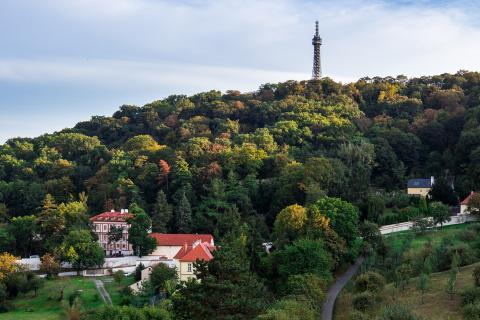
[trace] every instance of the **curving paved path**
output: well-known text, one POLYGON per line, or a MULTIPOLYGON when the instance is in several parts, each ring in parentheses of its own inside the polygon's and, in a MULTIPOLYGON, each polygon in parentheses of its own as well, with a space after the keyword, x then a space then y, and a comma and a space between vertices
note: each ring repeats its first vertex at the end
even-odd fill
POLYGON ((102 280, 94 279, 94 282, 96 286, 97 290, 102 298, 106 304, 112 305, 112 301, 110 296, 108 292, 106 290, 104 286, 104 284, 102 280))
POLYGON ((364 259, 363 257, 359 257, 351 267, 342 275, 338 278, 335 283, 331 286, 327 292, 325 301, 323 305, 322 311, 321 320, 333 320, 333 312, 336 298, 342 289, 347 283, 355 274, 358 270, 362 263, 363 263, 364 259))

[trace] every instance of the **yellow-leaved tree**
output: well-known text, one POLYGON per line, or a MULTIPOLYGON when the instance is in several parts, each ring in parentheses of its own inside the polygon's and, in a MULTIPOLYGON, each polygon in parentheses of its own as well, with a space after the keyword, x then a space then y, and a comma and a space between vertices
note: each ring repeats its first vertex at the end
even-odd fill
POLYGON ((16 262, 16 257, 9 253, 5 252, 0 254, 0 281, 1 281, 10 273, 17 271, 18 267, 17 263, 16 262))
POLYGON ((287 207, 281 210, 278 214, 275 220, 274 225, 274 230, 276 234, 279 241, 282 242, 286 240, 291 240, 296 238, 305 231, 304 229, 308 218, 306 209, 303 206, 296 204, 287 207))

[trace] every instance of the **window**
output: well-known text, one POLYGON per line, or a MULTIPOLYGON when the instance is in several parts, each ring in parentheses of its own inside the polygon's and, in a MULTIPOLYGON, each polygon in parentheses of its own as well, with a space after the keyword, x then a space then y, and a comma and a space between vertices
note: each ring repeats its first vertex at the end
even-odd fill
POLYGON ((190 262, 187 266, 187 272, 192 272, 192 265, 190 262))

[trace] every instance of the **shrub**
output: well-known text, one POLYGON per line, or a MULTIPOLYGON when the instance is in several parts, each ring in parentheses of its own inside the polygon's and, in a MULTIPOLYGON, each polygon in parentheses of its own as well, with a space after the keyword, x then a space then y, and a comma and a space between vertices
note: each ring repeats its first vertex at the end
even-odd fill
POLYGON ((69 296, 69 303, 64 303, 64 312, 68 320, 80 320, 82 319, 82 315, 81 304, 79 299, 77 295, 76 298, 73 294, 69 296), (73 297, 73 300, 70 299, 73 297))
POLYGON ((366 272, 356 277, 354 284, 355 292, 360 293, 358 292, 362 292, 369 291, 375 293, 379 293, 383 291, 385 284, 385 280, 383 276, 375 272, 366 272))
POLYGON ((374 295, 370 292, 369 291, 365 291, 354 295, 352 299, 352 303, 355 310, 362 311, 366 311, 372 308, 375 304, 376 303, 374 295))
POLYGON ((152 307, 144 307, 143 311, 145 315, 148 320, 173 320, 174 318, 171 312, 164 308, 152 307))
POLYGON ((478 267, 475 267, 472 274, 474 279, 474 282, 475 286, 480 287, 480 266, 476 266, 478 267))
POLYGON ((461 243, 456 245, 449 248, 448 253, 450 260, 456 252, 459 256, 460 260, 460 266, 463 266, 471 264, 475 262, 475 253, 473 249, 466 243, 461 243))
POLYGON ((324 289, 326 288, 324 281, 314 274, 306 274, 293 275, 288 278, 285 290, 288 294, 292 295, 305 296, 309 301, 313 308, 320 309, 325 297, 324 289))
POLYGON ((135 268, 134 276, 135 282, 137 282, 141 280, 141 273, 144 268, 145 270, 145 266, 141 263, 135 268))
POLYGON ((69 305, 70 307, 74 306, 75 302, 75 301, 80 299, 81 293, 79 290, 76 290, 74 291, 68 295, 68 299, 69 305))
POLYGON ((138 308, 130 306, 124 306, 120 307, 116 306, 105 306, 100 308, 94 313, 90 319, 101 320, 124 319, 135 320, 173 320, 174 318, 170 311, 162 306, 138 308))
POLYGON ((290 320, 294 319, 311 320, 315 320, 316 316, 315 311, 310 307, 307 302, 296 299, 285 298, 281 300, 276 303, 271 307, 265 313, 261 315, 256 318, 258 320, 290 320))
POLYGON ((125 277, 125 275, 123 271, 121 270, 119 270, 113 273, 113 278, 116 283, 121 283, 122 281, 125 277))
POLYGON ((58 288, 52 287, 53 288, 49 288, 47 292, 47 298, 48 300, 57 301, 61 301, 63 298, 63 288, 62 290, 58 290, 58 288))
POLYGON ((333 262, 329 253, 325 248, 323 241, 319 240, 299 239, 281 250, 277 250, 274 255, 274 259, 278 265, 278 269, 280 276, 287 278, 291 275, 305 273, 313 273, 327 281, 332 278, 331 270, 333 266, 333 262))
POLYGON ((57 277, 61 269, 61 267, 60 263, 56 260, 54 256, 48 253, 44 254, 41 259, 40 272, 45 273, 48 279, 54 278, 57 277))
POLYGON ((12 305, 7 299, 8 296, 7 291, 6 285, 0 282, 0 312, 7 312, 11 310, 12 309, 12 305))
POLYGON ((473 287, 465 290, 461 293, 462 301, 462 305, 465 305, 473 303, 477 301, 480 301, 480 287, 473 287))
POLYGON ((391 305, 384 308, 377 319, 380 320, 416 320, 418 319, 416 315, 407 307, 402 305, 391 305))
POLYGON ((125 286, 121 291, 121 295, 122 299, 120 303, 120 305, 130 305, 132 302, 132 297, 133 295, 132 290, 129 286, 125 286))
POLYGON ((177 273, 176 268, 172 268, 167 265, 163 263, 159 263, 159 264, 153 267, 150 276, 150 282, 152 286, 156 292, 163 292, 165 289, 165 282, 168 280, 176 280, 178 276, 177 273))
POLYGON ((364 313, 356 310, 352 312, 349 317, 349 320, 369 320, 372 318, 364 313))
POLYGON ((442 271, 450 269, 452 258, 456 252, 460 259, 460 266, 463 266, 471 264, 475 261, 476 257, 474 250, 466 243, 461 243, 452 245, 451 239, 447 239, 445 238, 442 242, 439 247, 435 248, 434 252, 437 261, 437 270, 442 271))
POLYGON ((411 229, 418 235, 424 234, 426 231, 434 226, 433 222, 430 218, 416 217, 413 221, 412 227, 411 229))
POLYGON ((476 301, 478 302, 468 304, 463 307, 463 315, 465 320, 480 320, 480 301, 476 301))
POLYGON ((466 230, 475 232, 475 233, 479 234, 480 232, 480 223, 472 223, 467 226, 466 230))
POLYGON ((9 297, 12 298, 16 297, 19 293, 24 292, 28 292, 29 290, 28 281, 26 275, 26 273, 22 272, 16 272, 14 273, 10 273, 5 277, 4 282, 5 283, 7 292, 9 297))
POLYGON ((478 233, 474 230, 468 228, 462 232, 459 236, 459 238, 463 241, 468 243, 471 242, 476 239, 478 233))
POLYGON ((123 319, 148 320, 147 319, 140 308, 130 307, 125 306, 121 307, 111 306, 106 306, 99 309, 96 313, 93 319, 100 320, 123 319))

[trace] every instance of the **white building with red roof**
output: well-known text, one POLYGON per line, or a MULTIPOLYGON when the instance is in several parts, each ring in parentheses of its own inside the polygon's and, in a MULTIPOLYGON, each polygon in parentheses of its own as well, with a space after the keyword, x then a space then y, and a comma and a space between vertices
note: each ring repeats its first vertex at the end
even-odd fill
POLYGON ((157 247, 151 255, 163 257, 169 259, 173 259, 184 245, 189 246, 193 246, 194 243, 201 243, 205 242, 214 247, 214 240, 212 235, 208 234, 173 234, 155 233, 151 233, 150 236, 154 238, 157 242, 157 247))
POLYGON ((470 198, 476 193, 472 191, 471 192, 465 199, 460 202, 460 214, 468 214, 470 213, 468 209, 470 198))
POLYGON ((128 209, 121 209, 120 213, 113 210, 109 212, 105 212, 89 218, 93 226, 93 231, 98 237, 99 244, 103 249, 107 256, 118 255, 133 255, 133 250, 132 246, 128 241, 128 230, 130 226, 127 222, 127 219, 134 216, 128 212, 128 209), (115 242, 109 241, 109 233, 113 226, 123 229, 122 234, 122 238, 118 241, 115 242))
POLYGON ((167 259, 173 259, 175 263, 180 280, 185 281, 191 278, 195 277, 193 263, 198 260, 209 261, 213 258, 212 252, 215 250, 214 240, 212 235, 208 234, 167 234, 153 233, 149 235, 157 240, 157 249, 150 255, 155 255, 167 259))
POLYGON ((195 278, 193 263, 198 260, 205 261, 210 261, 213 257, 212 253, 215 249, 215 246, 211 245, 207 242, 202 243, 198 242, 190 246, 183 246, 174 258, 176 262, 178 275, 181 281, 186 281, 191 278, 195 278))

